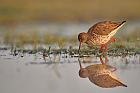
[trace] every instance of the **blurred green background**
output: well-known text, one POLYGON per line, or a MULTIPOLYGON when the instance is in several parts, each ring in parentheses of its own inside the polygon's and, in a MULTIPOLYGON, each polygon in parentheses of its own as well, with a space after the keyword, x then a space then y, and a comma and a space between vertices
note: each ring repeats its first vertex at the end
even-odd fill
POLYGON ((4 23, 16 21, 17 22, 28 22, 33 21, 33 22, 37 21, 54 22, 92 22, 93 20, 102 19, 121 19, 138 20, 140 17, 140 0, 1 0, 0 3, 0 23, 4 24, 4 23))

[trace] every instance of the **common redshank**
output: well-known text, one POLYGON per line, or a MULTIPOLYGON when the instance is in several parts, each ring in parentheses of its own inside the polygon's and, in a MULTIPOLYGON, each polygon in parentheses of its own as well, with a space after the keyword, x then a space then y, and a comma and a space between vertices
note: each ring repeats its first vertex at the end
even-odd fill
POLYGON ((110 69, 113 68, 115 68, 111 66, 106 64, 96 64, 88 66, 85 68, 82 67, 80 60, 79 61, 80 68, 79 72, 79 76, 82 78, 86 78, 88 77, 91 82, 100 87, 105 88, 112 88, 120 86, 127 87, 127 85, 126 85, 120 81, 114 73, 113 74, 114 70, 111 71, 110 69))
POLYGON ((101 46, 100 49, 101 52, 106 52, 108 48, 107 47, 111 42, 115 42, 116 40, 117 39, 113 37, 118 30, 120 28, 121 28, 126 21, 120 22, 104 21, 103 22, 99 22, 94 25, 93 26, 89 28, 88 32, 83 32, 78 35, 78 39, 80 43, 79 46, 79 51, 83 42, 84 43, 85 43, 89 45, 90 46, 97 45, 101 46))

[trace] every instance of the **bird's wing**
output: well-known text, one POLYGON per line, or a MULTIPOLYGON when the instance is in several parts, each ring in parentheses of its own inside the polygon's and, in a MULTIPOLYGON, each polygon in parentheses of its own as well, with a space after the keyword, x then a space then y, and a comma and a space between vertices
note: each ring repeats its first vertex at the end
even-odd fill
POLYGON ((119 22, 105 21, 97 23, 91 27, 88 31, 89 34, 91 35, 95 34, 100 35, 108 35, 110 33, 114 30, 118 28, 118 27, 122 25, 127 21, 119 22))
POLYGON ((120 81, 112 77, 108 74, 104 74, 100 75, 96 76, 96 77, 91 75, 90 77, 89 75, 89 80, 96 85, 103 88, 111 88, 119 86, 123 86, 126 87, 128 86, 124 84, 120 81))

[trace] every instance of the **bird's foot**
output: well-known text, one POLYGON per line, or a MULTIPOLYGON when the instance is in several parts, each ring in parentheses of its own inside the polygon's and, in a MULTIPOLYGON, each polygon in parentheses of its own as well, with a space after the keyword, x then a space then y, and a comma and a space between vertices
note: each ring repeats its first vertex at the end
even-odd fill
POLYGON ((102 56, 101 54, 100 59, 101 63, 103 64, 107 64, 109 60, 108 60, 107 56, 105 56, 105 60, 103 62, 102 56))
POLYGON ((100 60, 102 64, 106 64, 105 63, 100 55, 100 60))

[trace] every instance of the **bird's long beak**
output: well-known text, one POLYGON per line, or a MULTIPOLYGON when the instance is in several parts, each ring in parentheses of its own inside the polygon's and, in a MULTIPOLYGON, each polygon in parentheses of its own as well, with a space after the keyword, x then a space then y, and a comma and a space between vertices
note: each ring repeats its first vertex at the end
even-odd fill
POLYGON ((80 58, 78 58, 78 62, 79 62, 80 69, 82 69, 82 67, 81 63, 80 58))
POLYGON ((80 51, 82 43, 80 41, 79 45, 78 54, 80 54, 80 51))

